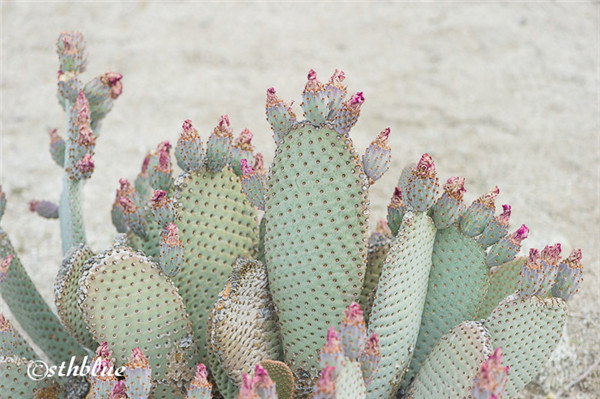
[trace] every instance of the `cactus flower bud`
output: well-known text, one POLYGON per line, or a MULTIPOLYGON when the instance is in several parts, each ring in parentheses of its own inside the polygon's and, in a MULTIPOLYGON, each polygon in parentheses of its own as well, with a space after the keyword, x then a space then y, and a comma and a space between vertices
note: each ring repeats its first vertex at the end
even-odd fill
POLYGON ((90 392, 92 392, 94 396, 92 397, 105 398, 109 397, 109 396, 117 382, 117 380, 113 373, 114 369, 113 363, 111 357, 111 352, 106 342, 102 342, 96 350, 94 359, 92 363, 92 371, 90 375, 90 379, 91 387, 90 392))
POLYGON ((257 394, 260 399, 276 399, 278 398, 274 381, 270 378, 267 371, 258 363, 255 368, 254 376, 253 380, 253 384, 257 394))
MULTIPOLYGON (((265 189, 267 176, 262 169, 257 169, 251 166, 246 159, 242 159, 240 163, 242 172, 242 178, 241 180, 242 190, 249 202, 254 206, 261 210, 264 210, 265 202, 264 198, 265 196, 265 189)), ((262 162, 258 161, 256 166, 260 167, 262 162)))
POLYGON ((465 181, 464 177, 450 177, 443 186, 443 193, 441 197, 437 199, 433 207, 433 213, 432 217, 437 229, 445 229, 457 221, 464 210, 463 196, 466 191, 464 187, 465 181))
POLYGON ((267 120, 272 127, 275 143, 279 142, 281 135, 287 133, 292 126, 296 123, 296 116, 292 110, 292 106, 293 102, 285 103, 277 97, 274 87, 267 90, 266 111, 267 120))
POLYGON ((388 170, 391 159, 391 150, 388 144, 388 139, 390 132, 390 128, 385 128, 370 145, 367 149, 363 158, 363 168, 366 174, 369 178, 371 184, 375 181, 382 177, 384 173, 388 170))
POLYGON ((162 190, 155 190, 155 191, 151 199, 150 206, 154 219, 157 221, 158 225, 164 228, 170 223, 176 222, 177 216, 177 211, 174 204, 172 200, 168 198, 166 192, 162 190))
POLYGON ((185 171, 199 170, 202 165, 203 156, 201 139, 196 129, 192 125, 191 120, 185 120, 182 126, 182 132, 177 142, 175 150, 175 156, 179 167, 185 171))
POLYGON ((122 92, 122 84, 121 80, 123 76, 119 73, 115 72, 108 72, 93 79, 84 86, 84 91, 90 103, 91 116, 92 120, 96 123, 104 118, 109 113, 113 106, 114 100, 118 98, 122 92))
POLYGON ((0 283, 2 283, 6 278, 8 274, 10 265, 12 261, 14 255, 8 254, 3 258, 0 258, 0 283))
POLYGON ((231 150, 231 159, 230 163, 233 170, 236 175, 240 176, 242 175, 241 164, 241 159, 248 159, 252 158, 252 154, 254 150, 254 147, 251 142, 253 135, 248 129, 244 129, 239 136, 234 139, 231 150))
POLYGON ((372 381, 378 369, 381 358, 379 339, 376 333, 373 333, 367 341, 364 351, 361 355, 359 360, 364 381, 367 387, 372 381))
POLYGON ((197 367, 194 379, 190 384, 188 388, 187 393, 186 399, 212 399, 212 384, 208 380, 208 373, 206 368, 204 364, 200 363, 197 367))
POLYGON ((87 152, 82 158, 77 161, 75 169, 73 173, 73 178, 78 180, 82 179, 86 179, 90 178, 94 170, 95 166, 92 156, 87 152))
POLYGON ((438 189, 438 180, 433 160, 428 154, 424 154, 421 158, 416 167, 411 169, 411 173, 408 179, 405 192, 408 205, 417 211, 422 212, 427 211, 434 201, 437 195, 438 189))
POLYGON ((330 327, 327 333, 327 337, 325 346, 321 349, 320 356, 320 365, 321 369, 325 369, 329 366, 335 367, 335 370, 341 370, 342 365, 344 358, 344 353, 341 346, 339 337, 334 327, 330 327))
POLYGON ((334 125, 334 129, 341 134, 347 134, 356 123, 359 117, 361 107, 365 100, 362 92, 358 92, 349 99, 343 102, 341 106, 337 112, 334 111, 333 119, 334 125))
POLYGON ((246 373, 244 373, 241 387, 237 397, 237 399, 257 399, 258 397, 254 386, 252 377, 246 373))
POLYGON ((340 336, 342 346, 345 356, 353 360, 358 359, 364 348, 366 343, 366 328, 361 307, 354 301, 344 312, 344 317, 340 327, 340 336))
POLYGON ((177 227, 174 223, 169 223, 166 228, 166 230, 161 233, 161 238, 159 258, 159 263, 161 268, 168 276, 172 277, 178 273, 180 269, 183 256, 183 244, 179 237, 179 231, 177 227))
POLYGON ((137 206, 130 197, 124 197, 119 199, 119 202, 123 210, 124 219, 128 226, 133 232, 141 237, 145 237, 147 233, 145 215, 143 209, 137 206))
POLYGON ((556 244, 551 246, 547 245, 540 253, 541 264, 543 269, 544 278, 539 291, 535 294, 542 297, 546 296, 546 295, 555 283, 559 268, 561 248, 561 243, 556 244))
POLYGON ((81 32, 61 32, 57 41, 57 53, 59 57, 60 69, 61 71, 77 73, 81 73, 85 71, 87 64, 87 53, 85 40, 81 32))
POLYGON ((220 119, 218 125, 214 128, 213 132, 209 138, 207 145, 207 150, 205 158, 205 165, 206 169, 214 173, 219 171, 229 163, 231 158, 231 147, 233 135, 228 116, 223 114, 220 119))
POLYGON ((541 256, 538 250, 534 248, 532 248, 529 253, 528 259, 521 269, 520 278, 517 291, 520 297, 525 298, 530 298, 538 293, 542 287, 544 280, 544 268, 542 264, 541 256))
POLYGON ((558 272, 556 278, 556 282, 552 288, 552 296, 560 298, 566 301, 570 299, 578 290, 583 280, 583 269, 581 261, 582 257, 582 253, 580 249, 575 249, 570 253, 569 257, 561 262, 558 267, 558 272))
POLYGON ((487 193, 481 196, 477 199, 468 207, 464 213, 460 223, 460 226, 463 232, 468 236, 473 237, 482 233, 486 226, 494 216, 495 208, 495 200, 499 192, 498 187, 494 187, 487 193))
POLYGON ((50 140, 50 144, 49 148, 52 159, 60 166, 62 167, 64 166, 65 152, 66 145, 64 140, 58 135, 56 128, 49 131, 50 140))
POLYGON ((152 386, 152 369, 143 353, 139 347, 138 347, 133 350, 128 363, 125 364, 125 379, 126 391, 130 399, 145 399, 149 397, 152 386))
POLYGON ((343 82, 345 79, 345 75, 343 71, 336 69, 331 77, 329 81, 325 86, 326 95, 329 101, 328 106, 328 115, 327 119, 332 119, 338 111, 340 107, 342 102, 347 94, 347 87, 343 82))
POLYGON ((502 237, 506 236, 508 229, 510 219, 511 211, 511 206, 506 204, 502 206, 504 211, 499 215, 491 219, 486 226, 481 234, 476 240, 485 247, 492 245, 498 242, 502 237))
POLYGON ((328 366, 323 370, 319 379, 313 390, 313 399, 336 399, 335 388, 334 367, 328 366))
POLYGON ((317 124, 324 123, 329 113, 329 107, 328 109, 329 100, 324 85, 317 79, 317 75, 315 71, 311 69, 308 74, 308 80, 302 93, 303 99, 301 106, 304 112, 305 117, 309 122, 317 124))
POLYGON ((166 191, 168 191, 173 182, 171 160, 170 161, 169 151, 171 147, 168 142, 163 142, 157 147, 158 161, 155 165, 150 165, 148 169, 148 174, 150 185, 155 189, 166 191))
POLYGON ((497 348, 494 352, 487 360, 482 363, 479 371, 474 380, 474 385, 471 393, 473 398, 474 399, 481 399, 500 398, 504 392, 505 387, 508 380, 509 366, 501 366, 502 360, 502 352, 501 348, 497 348))
POLYGON ((403 200, 402 192, 400 187, 395 187, 391 201, 387 209, 387 222, 392 234, 395 236, 398 232, 401 225, 404 214, 406 211, 406 207, 403 200))
POLYGON ((50 201, 46 201, 32 200, 29 204, 29 208, 31 212, 34 212, 43 217, 49 219, 55 219, 59 217, 58 212, 58 206, 50 201))
POLYGON ((105 341, 100 344, 96 350, 95 354, 97 358, 108 359, 112 358, 111 357, 111 352, 106 341, 105 341))
POLYGON ((500 265, 513 260, 516 255, 520 250, 522 241, 528 236, 529 230, 526 225, 522 225, 519 229, 510 235, 502 237, 498 242, 491 247, 486 255, 486 264, 491 267, 500 265))

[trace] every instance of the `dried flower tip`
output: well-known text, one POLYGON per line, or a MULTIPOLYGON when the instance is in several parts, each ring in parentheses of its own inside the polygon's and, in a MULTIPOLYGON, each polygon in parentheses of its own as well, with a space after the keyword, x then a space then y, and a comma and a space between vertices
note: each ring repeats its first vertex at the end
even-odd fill
POLYGON ((380 356, 380 348, 379 339, 376 333, 373 333, 368 339, 364 350, 366 355, 380 356))
POLYGON ((163 207, 167 204, 168 200, 166 193, 164 190, 155 190, 151 199, 152 205, 155 207, 163 207))
POLYGON ((350 108, 357 110, 361 107, 365 100, 363 93, 364 92, 356 92, 351 98, 349 104, 350 108))
POLYGON ((343 323, 348 325, 359 326, 364 325, 363 311, 359 304, 354 301, 344 312, 344 316, 343 323))
POLYGON ((119 202, 123 209, 123 213, 126 214, 134 213, 138 211, 138 206, 128 197, 123 197, 119 199, 119 202))
POLYGON ((466 191, 465 186, 464 188, 465 181, 464 177, 450 177, 446 182, 443 187, 444 192, 449 196, 459 201, 463 199, 463 196, 466 191))
POLYGON ((123 76, 119 73, 115 72, 108 72, 100 77, 102 83, 110 87, 111 92, 110 93, 111 98, 114 99, 118 98, 122 92, 122 84, 121 80, 123 76))
POLYGON ((499 188, 496 186, 493 188, 487 193, 478 198, 477 201, 488 208, 494 208, 495 206, 495 202, 496 198, 499 193, 499 188))
POLYGON ((275 387, 275 383, 270 377, 268 373, 261 364, 257 364, 255 368, 253 383, 255 389, 262 389, 266 388, 275 387))
POLYGON ((582 253, 581 249, 574 249, 565 261, 571 268, 580 267, 581 267, 580 262, 581 264, 582 257, 582 253))
POLYGON ((124 399, 127 397, 126 394, 126 388, 125 381, 123 380, 119 380, 115 385, 112 390, 110 395, 110 399, 124 399))
POLYGON ((169 223, 166 228, 166 233, 167 234, 163 235, 163 239, 166 244, 170 246, 181 246, 181 241, 179 238, 179 231, 177 226, 173 223, 169 223))
POLYGON ((2 259, 0 259, 0 283, 2 283, 8 274, 8 270, 12 261, 13 257, 13 255, 9 254, 7 256, 2 259))
POLYGON ((404 207, 402 192, 400 187, 396 187, 395 186, 393 195, 389 207, 397 209, 404 207))
POLYGON ((77 139, 77 143, 83 146, 91 146, 95 145, 96 137, 93 136, 93 134, 92 129, 88 126, 81 126, 79 130, 79 133, 77 139))
POLYGON ((558 243, 550 247, 548 244, 542 251, 540 255, 541 259, 547 262, 552 265, 557 265, 560 260, 561 246, 562 244, 558 243))
POLYGON ((529 230, 526 225, 523 224, 519 229, 512 234, 511 233, 510 240, 515 244, 520 244, 523 240, 527 238, 529 233, 529 230))
POLYGON ((212 388, 212 383, 211 385, 208 381, 208 373, 205 365, 201 363, 199 363, 197 367, 194 379, 191 384, 193 386, 199 388, 212 388))
POLYGON ((261 173, 264 169, 264 158, 262 154, 263 153, 256 153, 254 156, 254 166, 253 166, 256 171, 261 171, 261 173))
POLYGON ((427 154, 423 154, 416 166, 416 167, 411 170, 412 174, 418 176, 422 178, 435 178, 436 172, 434 162, 430 155, 426 153, 427 154))
POLYGON ((307 78, 308 80, 305 86, 305 91, 317 91, 321 89, 322 89, 323 85, 317 78, 317 76, 316 72, 312 69, 311 69, 308 74, 307 78))
POLYGON ((509 224, 511 213, 511 207, 512 206, 504 204, 506 205, 502 205, 503 209, 503 211, 497 218, 498 222, 499 222, 504 225, 508 226, 509 224))
POLYGON ((253 173, 254 172, 254 168, 248 163, 247 159, 243 159, 239 162, 241 163, 241 168, 243 176, 247 176, 253 173))
POLYGON ((146 176, 148 168, 150 162, 151 154, 147 154, 144 159, 142 165, 141 170, 141 174, 146 176))
POLYGON ((377 222, 377 226, 376 227, 375 232, 383 235, 387 235, 391 234, 391 231, 388 225, 388 224, 387 220, 382 218, 377 222))
POLYGON ((253 136, 252 132, 248 129, 244 129, 240 134, 239 136, 234 139, 232 144, 233 146, 241 149, 247 151, 253 151, 254 147, 251 142, 253 136))
POLYGON ((214 128, 213 133, 215 136, 220 137, 233 137, 233 131, 231 127, 230 126, 230 122, 228 116, 229 115, 222 115, 219 120, 218 125, 214 128))
POLYGON ((140 348, 136 347, 133 351, 128 363, 127 362, 127 367, 132 368, 148 368, 149 364, 147 359, 140 348))
POLYGON ((90 122, 91 114, 90 110, 89 103, 84 93, 84 91, 80 91, 75 102, 74 106, 77 113, 76 118, 76 124, 80 126, 84 125, 88 125, 90 122))
POLYGON ((345 75, 343 71, 336 69, 330 79, 328 83, 329 84, 333 86, 342 90, 346 90, 346 85, 342 84, 345 79, 345 75))
POLYGON ((542 270, 543 267, 541 263, 541 258, 540 254, 538 250, 534 248, 531 248, 528 257, 526 264, 526 265, 529 269, 542 270))
POLYGON ((256 396, 253 381, 251 377, 251 376, 244 372, 243 377, 242 384, 237 398, 240 399, 249 399, 256 398, 256 396))
POLYGON ((269 107, 275 106, 284 102, 280 99, 279 99, 277 95, 274 87, 272 87, 267 90, 267 95, 266 106, 269 107))
POLYGON ((337 332, 333 326, 329 328, 327 334, 326 345, 322 348, 322 352, 327 353, 338 353, 342 351, 339 336, 337 332))
POLYGON ((322 398, 335 397, 335 384, 334 375, 335 367, 331 366, 327 366, 322 372, 320 377, 314 390, 315 397, 322 398))
POLYGON ((105 359, 109 359, 111 355, 110 352, 107 342, 106 341, 101 343, 98 347, 96 351, 96 357, 102 358, 105 359))
POLYGON ((168 152, 171 148, 172 147, 169 141, 165 141, 158 144, 156 152, 159 154, 163 152, 168 152))
POLYGON ((92 157, 89 153, 86 153, 83 157, 83 158, 77 161, 77 169, 84 173, 91 172, 93 171, 95 166, 92 157))

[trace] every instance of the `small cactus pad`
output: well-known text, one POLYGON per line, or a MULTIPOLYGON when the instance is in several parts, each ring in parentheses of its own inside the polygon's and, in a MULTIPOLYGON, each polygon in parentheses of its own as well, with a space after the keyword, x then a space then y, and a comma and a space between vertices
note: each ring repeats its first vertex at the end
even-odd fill
POLYGON ((489 282, 489 269, 485 262, 485 250, 473 239, 464 235, 455 224, 448 228, 437 232, 432 255, 432 267, 429 277, 429 281, 421 325, 412 360, 405 381, 412 379, 427 356, 441 337, 446 334, 449 330, 464 320, 473 320, 476 316, 478 308, 485 295, 489 282))
POLYGON ((429 355, 416 376, 410 388, 407 397, 414 399, 447 398, 469 398, 475 377, 479 369, 480 364, 488 358, 493 350, 490 343, 490 338, 485 329, 480 323, 472 322, 462 322, 441 339, 429 355))
POLYGON ((34 398, 36 392, 52 385, 50 380, 44 377, 47 370, 46 366, 40 362, 29 361, 21 358, 0 356, 0 391, 2 399, 15 399, 34 398))
POLYGON ((341 370, 337 371, 335 381, 335 399, 364 399, 366 396, 366 389, 361 369, 360 362, 346 358, 342 366, 341 370))
POLYGON ((490 269, 490 283, 484 299, 481 303, 477 315, 476 319, 483 319, 487 318, 492 310, 506 297, 516 292, 519 284, 521 270, 527 259, 526 257, 518 257, 512 261, 490 269))
POLYGON ((81 355, 86 352, 81 345, 69 335, 55 315, 40 295, 16 254, 5 232, 0 227, 0 259, 4 259, 7 255, 11 255, 12 259, 8 268, 8 274, 0 284, 0 292, 5 302, 12 311, 14 317, 29 336, 52 361, 59 363, 75 355, 81 355))
POLYGON ((84 263, 94 256, 87 246, 82 244, 71 249, 67 254, 59 270, 55 283, 55 303, 57 307, 59 318, 71 336, 78 340, 83 346, 92 349, 98 345, 89 332, 83 315, 78 305, 78 298, 79 280, 83 273, 83 267, 84 263))
POLYGON ((154 259, 158 259, 160 252, 161 233, 162 229, 157 220, 153 218, 151 212, 146 212, 146 237, 141 237, 130 230, 127 232, 127 242, 130 247, 136 250, 141 251, 148 256, 152 257, 154 259))
POLYGON ((329 127, 299 124, 281 138, 271 169, 267 190, 265 209, 266 226, 265 247, 270 286, 275 304, 279 309, 285 360, 297 377, 301 374, 316 378, 319 371, 316 351, 322 346, 323 334, 329 326, 339 324, 343 310, 359 296, 366 266, 367 244, 367 192, 368 184, 359 159, 348 136, 337 133, 329 127))
POLYGON ((187 365, 189 354, 189 346, 184 347, 183 342, 191 337, 191 326, 181 298, 173 285, 159 268, 146 257, 126 247, 116 245, 86 263, 79 290, 79 304, 84 314, 89 328, 97 342, 106 342, 113 351, 117 365, 123 365, 128 359, 134 348, 139 347, 149 360, 155 380, 163 378, 177 365, 170 364, 174 359, 168 353, 179 350, 179 361, 187 365))
POLYGON ((174 196, 177 201, 180 219, 176 222, 184 249, 181 271, 172 278, 183 299, 192 323, 196 341, 201 359, 206 355, 205 345, 206 339, 206 325, 208 317, 219 293, 223 289, 237 258, 243 256, 248 256, 258 238, 255 211, 242 193, 239 179, 228 167, 214 173, 203 170, 183 174, 177 181, 174 196))
POLYGON ((424 213, 415 213, 409 212, 404 217, 402 225, 388 253, 377 289, 369 323, 369 332, 379 335, 381 358, 379 369, 367 390, 369 398, 388 398, 395 394, 412 356, 412 352, 417 339, 423 311, 432 261, 432 254, 436 231, 432 220, 424 213))
POLYGON ((507 397, 512 397, 524 388, 540 371, 549 358, 561 338, 567 315, 567 307, 566 302, 558 298, 542 298, 535 296, 528 299, 520 298, 517 294, 508 297, 495 308, 484 322, 485 327, 489 332, 494 346, 502 348, 504 356, 502 365, 509 366, 509 372, 506 393, 507 397))
POLYGON ((365 276, 360 296, 360 304, 364 312, 366 322, 370 314, 375 292, 387 254, 390 248, 393 238, 392 234, 382 234, 378 232, 374 232, 370 237, 368 251, 367 264, 365 276))
POLYGON ((260 364, 268 373, 269 377, 276 383, 276 388, 278 399, 293 399, 294 389, 294 376, 290 369, 285 363, 274 360, 263 360, 260 364))
POLYGON ((83 184, 81 180, 70 180, 66 173, 63 180, 63 190, 61 194, 59 205, 59 209, 62 247, 63 254, 66 254, 69 249, 81 243, 87 243, 84 225, 83 215, 81 207, 81 189, 83 184))
POLYGON ((207 341, 209 347, 217 357, 220 364, 234 382, 239 385, 242 383, 242 374, 251 372, 254 365, 265 359, 271 359, 276 360, 280 358, 281 344, 277 316, 272 301, 268 284, 266 267, 261 263, 248 258, 241 258, 236 261, 233 271, 224 288, 220 293, 209 317, 207 341))

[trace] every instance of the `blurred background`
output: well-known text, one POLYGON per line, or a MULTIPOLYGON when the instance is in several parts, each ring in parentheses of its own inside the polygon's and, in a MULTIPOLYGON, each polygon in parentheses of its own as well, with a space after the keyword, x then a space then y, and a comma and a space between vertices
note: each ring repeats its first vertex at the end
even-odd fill
MULTIPOLYGON (((600 121, 599 117, 600 17, 598 2, 458 3, 442 2, 378 3, 179 3, 161 4, 143 1, 125 3, 24 3, 2 2, 1 124, 0 182, 10 201, 2 224, 44 297, 53 302, 53 281, 61 261, 58 222, 41 219, 27 211, 30 199, 58 200, 62 173, 49 156, 47 131, 56 126, 63 135, 67 121, 56 99, 56 39, 62 30, 82 30, 88 42, 89 60, 86 81, 109 70, 123 73, 123 93, 104 122, 96 148, 94 175, 85 188, 84 208, 89 242, 96 252, 108 247, 115 233, 109 215, 119 177, 135 178, 146 152, 165 139, 175 144, 183 121, 190 118, 205 140, 222 114, 228 114, 236 134, 248 127, 255 135, 254 143, 270 162, 274 145, 264 112, 265 90, 273 85, 283 100, 295 100, 297 115, 307 72, 313 67, 324 82, 337 67, 346 73, 349 92, 363 91, 366 98, 360 118, 351 135, 360 153, 383 128, 391 127, 392 168, 370 191, 372 227, 384 213, 403 165, 417 161, 425 151, 433 157, 441 180, 458 175, 465 176, 468 202, 497 184, 500 189, 498 204, 512 204, 512 229, 524 223, 532 230, 523 250, 561 241, 564 255, 577 247, 584 251, 585 282, 582 291, 572 300, 567 335, 545 371, 523 396, 538 397, 562 391, 590 366, 600 354, 599 288, 600 230, 600 121)), ((600 396, 600 371, 594 370, 563 397, 592 398, 600 396)), ((0 299, 0 311, 9 312, 0 299)))

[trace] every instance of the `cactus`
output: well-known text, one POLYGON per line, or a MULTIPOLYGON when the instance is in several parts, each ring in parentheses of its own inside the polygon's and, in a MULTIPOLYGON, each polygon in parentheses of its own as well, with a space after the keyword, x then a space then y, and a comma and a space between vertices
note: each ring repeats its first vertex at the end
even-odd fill
MULTIPOLYGON (((369 236, 368 190, 390 168, 389 127, 377 135, 361 157, 355 149, 350 134, 365 100, 362 91, 348 97, 344 73, 339 70, 324 84, 311 69, 301 98, 305 121, 297 121, 290 103, 279 99, 274 88, 266 90, 266 115, 278 148, 269 168, 251 143, 253 134, 246 128, 235 139, 228 115, 223 115, 205 142, 190 120, 185 120, 174 151, 166 140, 146 156, 136 180, 121 179, 110 216, 118 234, 112 247, 96 252, 87 246, 81 211, 81 187, 94 170, 93 157, 101 123, 122 91, 121 74, 109 72, 84 85, 79 79, 88 59, 82 34, 64 32, 57 43, 60 65, 58 98, 68 117, 66 138, 51 130, 51 158, 65 170, 62 194, 58 206, 49 201, 31 201, 30 210, 45 218, 60 218, 63 259, 54 287, 58 318, 41 299, 4 231, 0 231, 0 291, 19 323, 54 364, 93 355, 99 373, 84 379, 66 379, 60 387, 55 381, 27 379, 26 370, 38 356, 4 316, 0 315, 0 392, 10 392, 11 397, 45 397, 142 399, 155 398, 326 398, 463 397, 514 396, 535 376, 556 346, 565 325, 568 300, 577 292, 582 280, 582 252, 576 249, 565 259, 560 259, 560 243, 530 250, 528 258, 516 256, 528 232, 526 225, 509 234, 510 205, 496 215, 497 186, 467 206, 463 202, 466 181, 459 176, 447 179, 440 190, 435 162, 428 153, 402 171, 385 216, 369 236), (171 152, 183 173, 174 176, 171 152), (124 377, 117 378, 108 371, 124 369, 124 377)), ((4 212, 7 197, 0 189, 0 218, 4 212)))

